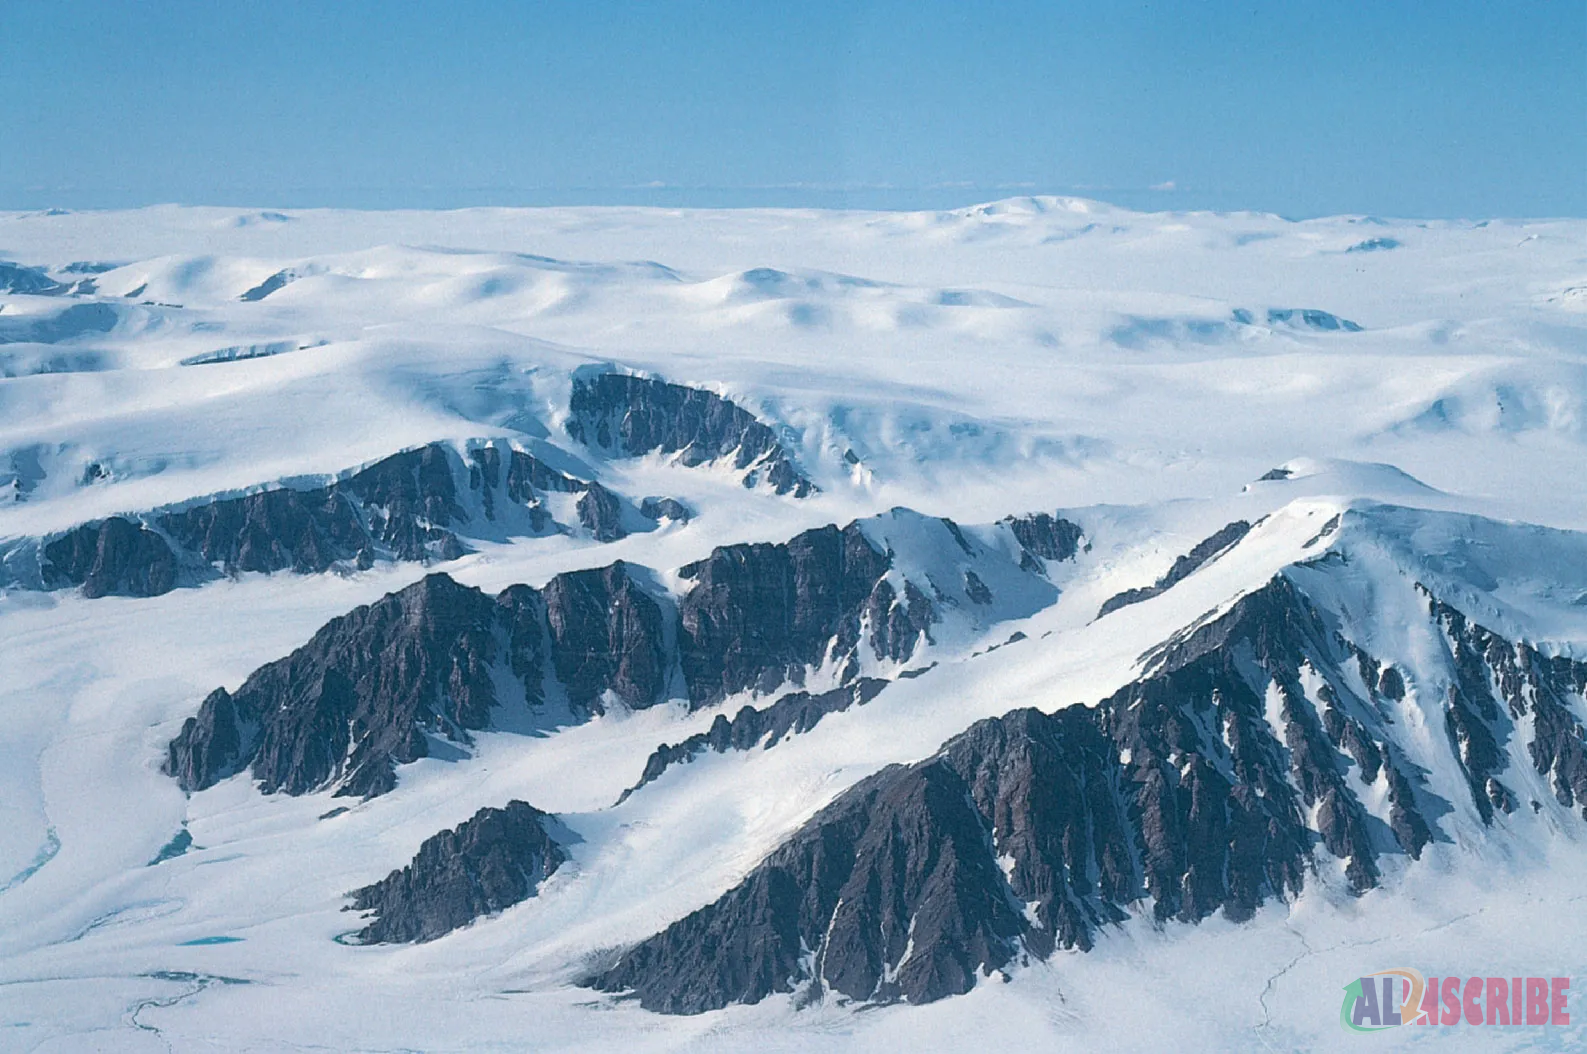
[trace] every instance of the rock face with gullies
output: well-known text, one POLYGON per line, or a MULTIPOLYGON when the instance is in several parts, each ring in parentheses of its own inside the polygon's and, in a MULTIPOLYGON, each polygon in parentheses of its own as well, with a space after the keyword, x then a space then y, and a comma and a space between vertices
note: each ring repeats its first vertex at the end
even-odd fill
MULTIPOLYGON (((160 517, 156 524, 181 546, 197 555, 206 564, 219 564, 229 572, 293 570, 314 573, 363 553, 387 555, 398 560, 452 559, 466 551, 455 530, 471 522, 458 482, 466 474, 455 452, 439 443, 390 456, 330 486, 304 491, 283 488, 237 498, 204 503, 183 512, 160 517)), ((502 451, 492 447, 470 452, 470 500, 488 521, 497 519, 510 502, 541 512, 531 479, 551 484, 540 489, 568 490, 579 484, 519 451, 507 450, 506 487, 499 485, 502 451)))
POLYGON ((237 497, 200 502, 180 510, 90 524, 44 544, 44 586, 83 585, 86 596, 116 592, 147 596, 167 591, 184 581, 200 582, 219 573, 274 572, 320 573, 337 566, 368 567, 376 559, 419 561, 455 559, 469 550, 463 538, 472 534, 535 535, 561 530, 542 500, 546 493, 579 494, 575 510, 584 529, 600 542, 626 537, 630 506, 597 482, 575 479, 526 452, 494 445, 471 449, 466 461, 447 445, 434 444, 390 456, 333 484, 305 490, 283 487, 237 497), (124 563, 109 580, 103 571, 88 585, 95 563, 86 553, 107 530, 109 544, 125 546, 128 537, 137 541, 132 549, 114 554, 124 563))
POLYGON ((438 833, 422 843, 412 862, 381 881, 352 892, 351 910, 372 912, 376 918, 355 936, 363 944, 431 941, 486 915, 497 913, 536 894, 539 885, 567 859, 562 846, 549 835, 545 826, 550 816, 516 799, 503 808, 484 808, 455 829, 438 833))
POLYGON ((177 560, 170 547, 161 536, 139 524, 121 517, 112 517, 100 522, 84 525, 46 544, 43 550, 45 585, 50 588, 80 584, 84 596, 92 598, 114 595, 145 597, 166 593, 177 585, 177 560))
POLYGON ((629 708, 644 708, 659 700, 666 687, 668 659, 664 649, 663 611, 658 603, 641 589, 621 560, 606 568, 564 573, 551 580, 544 590, 550 629, 550 650, 556 673, 573 705, 596 714, 604 710, 603 696, 606 692, 629 708))
POLYGON ((706 559, 680 568, 679 575, 693 584, 680 603, 679 652, 692 703, 705 706, 741 690, 769 692, 786 683, 802 684, 807 668, 832 664, 841 684, 858 676, 863 627, 869 625, 869 645, 877 656, 898 661, 908 657, 926 635, 935 615, 930 601, 912 584, 905 584, 902 598, 886 578, 891 558, 873 547, 856 523, 841 529, 831 525, 805 532, 783 544, 754 543, 719 547, 706 559))
POLYGON ((1382 853, 1418 855, 1433 835, 1427 816, 1444 807, 1394 741, 1370 688, 1357 675, 1359 653, 1328 633, 1311 603, 1282 575, 1219 617, 1183 633, 1147 659, 1143 677, 1093 707, 1071 707, 1050 715, 1027 709, 976 724, 922 763, 885 769, 842 794, 722 898, 627 951, 615 965, 587 982, 604 991, 633 991, 646 1008, 690 1014, 811 985, 810 993, 863 1001, 923 1002, 966 991, 987 973, 1058 948, 1089 949, 1101 927, 1147 905, 1156 918, 1193 922, 1220 911, 1233 920, 1246 920, 1265 899, 1294 896, 1318 862, 1319 843, 1358 892, 1375 885, 1382 853), (1362 797, 1386 773, 1388 823, 1368 812, 1362 797))
POLYGON ((593 707, 607 692, 634 708, 659 702, 662 679, 655 664, 662 651, 662 616, 654 600, 626 584, 627 572, 619 565, 604 571, 571 573, 552 580, 543 592, 515 585, 492 597, 439 573, 328 623, 303 648, 254 672, 237 691, 214 690, 170 744, 165 768, 187 791, 199 790, 248 769, 264 793, 302 794, 333 786, 338 795, 375 796, 395 787, 395 766, 429 755, 432 735, 466 745, 470 732, 492 727, 495 707, 528 708, 531 720, 544 704, 548 663, 573 678, 565 687, 571 700, 593 707), (603 598, 614 608, 595 611, 590 604, 603 598))
POLYGON ((1035 560, 1060 562, 1074 558, 1083 537, 1083 530, 1071 521, 1043 512, 1020 517, 1009 517, 1004 520, 1023 549, 1022 565, 1029 569, 1044 567, 1035 560))
POLYGON ((1066 711, 1054 716, 1025 711, 974 726, 928 762, 886 769, 841 795, 725 896, 626 952, 614 967, 590 980, 593 988, 634 992, 645 1008, 668 1013, 696 1013, 813 984, 815 992, 855 1000, 924 1002, 969 990, 981 970, 999 968, 1024 952, 1088 940, 1091 926, 1119 916, 1109 900, 1136 893, 1125 806, 1111 782, 1109 745, 1083 712, 1066 711))
POLYGON ((1579 807, 1587 820, 1587 736, 1578 717, 1579 701, 1587 690, 1587 662, 1546 656, 1525 642, 1514 643, 1471 621, 1454 608, 1428 595, 1431 612, 1453 655, 1456 676, 1449 687, 1445 713, 1446 731, 1482 820, 1491 824, 1496 811, 1513 812, 1518 806, 1516 791, 1501 779, 1508 762, 1505 744, 1529 715, 1532 736, 1527 748, 1533 764, 1558 802, 1565 807, 1579 807))
POLYGON ((1101 606, 1097 618, 1102 617, 1123 607, 1146 600, 1161 594, 1206 564, 1215 559, 1241 540, 1251 529, 1251 524, 1242 519, 1226 525, 1212 535, 1198 543, 1187 553, 1177 558, 1171 568, 1151 586, 1129 589, 1110 598, 1101 606))
POLYGON ((573 438, 590 446, 629 456, 655 452, 676 455, 679 462, 689 467, 728 459, 736 470, 748 470, 743 482, 751 488, 764 481, 777 493, 805 497, 817 489, 797 468, 769 427, 729 400, 705 390, 627 374, 607 373, 575 379, 569 406, 568 432, 573 438))

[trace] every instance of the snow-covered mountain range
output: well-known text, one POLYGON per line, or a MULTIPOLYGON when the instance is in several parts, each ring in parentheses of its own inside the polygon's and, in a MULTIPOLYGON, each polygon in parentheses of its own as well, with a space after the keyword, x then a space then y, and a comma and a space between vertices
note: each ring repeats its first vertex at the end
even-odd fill
MULTIPOLYGON (((1039 1049, 1296 1049, 1339 1043, 1338 991, 1363 973, 1408 964, 1430 975, 1585 975, 1579 903, 1587 840, 1587 223, 1134 213, 1082 199, 1028 198, 933 214, 589 208, 395 213, 168 208, 0 216, 0 879, 0 1048, 24 1050, 887 1050, 995 1043, 1039 1049)), ((1526 1033, 1425 1031, 1443 1044, 1579 1047, 1587 1024, 1526 1033)))

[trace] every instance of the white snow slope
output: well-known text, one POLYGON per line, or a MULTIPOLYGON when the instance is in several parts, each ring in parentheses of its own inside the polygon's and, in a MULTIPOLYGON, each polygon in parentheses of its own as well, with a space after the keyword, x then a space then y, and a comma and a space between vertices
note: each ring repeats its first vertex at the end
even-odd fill
MULTIPOLYGON (((605 545, 574 535, 487 542, 439 569, 490 590, 620 559, 668 571, 735 541, 782 541, 807 528, 909 508, 969 525, 1058 508, 1084 529, 1089 548, 1008 609, 958 624, 933 647, 939 667, 770 750, 703 755, 614 807, 655 746, 702 730, 737 701, 690 715, 681 703, 607 716, 542 737, 484 732, 466 756, 401 766, 397 790, 369 801, 259 794, 245 775, 187 797, 160 769, 167 743, 208 692, 292 651, 326 621, 438 568, 397 562, 339 575, 243 575, 146 599, 0 590, 0 1051, 561 1050, 1345 1049, 1368 1043, 1480 1049, 1581 1049, 1587 1027, 1406 1029, 1367 1039, 1340 1030, 1339 991, 1358 975, 1398 965, 1465 975, 1587 976, 1587 823, 1568 811, 1522 812, 1490 829, 1463 813, 1443 820, 1447 838, 1358 898, 1324 872, 1292 903, 1269 902, 1250 923, 1151 924, 1149 912, 1104 933, 1091 953, 1064 953, 926 1006, 796 1008, 786 996, 691 1017, 666 1017, 571 984, 588 964, 714 900, 837 793, 887 764, 920 760, 973 721, 1019 708, 1093 704, 1128 682, 1152 647, 1319 550, 1306 545, 1337 512, 1345 525, 1327 541, 1353 560, 1333 606, 1414 673, 1417 666, 1413 578, 1484 625, 1559 655, 1587 656, 1587 395, 1587 221, 1402 222, 1352 216, 1297 222, 1260 214, 1141 214, 1079 199, 1029 198, 933 214, 587 208, 386 213, 159 207, 125 212, 0 214, 0 256, 78 285, 71 295, 0 294, 0 548, 104 517, 347 471, 430 441, 572 445, 564 426, 574 370, 601 363, 723 393, 770 425, 821 493, 803 500, 746 487, 725 465, 687 468, 662 456, 596 461, 602 483, 623 495, 674 495, 698 515, 605 545), (514 797, 556 814, 581 840, 536 898, 426 945, 347 947, 346 893, 406 863, 426 837, 514 797), (1094 621, 1108 596, 1152 582, 1195 543, 1235 518, 1261 524, 1235 548, 1161 596, 1094 621), (155 868, 146 865, 185 824, 195 849, 155 868)), ((930 538, 885 514, 866 529, 929 572, 930 538)))

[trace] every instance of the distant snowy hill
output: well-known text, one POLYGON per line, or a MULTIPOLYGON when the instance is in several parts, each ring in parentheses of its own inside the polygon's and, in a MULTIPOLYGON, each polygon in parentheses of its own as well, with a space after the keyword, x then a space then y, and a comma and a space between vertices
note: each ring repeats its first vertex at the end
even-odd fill
MULTIPOLYGON (((739 1050, 1309 1048, 1337 1044, 1339 990, 1359 976, 1398 965, 1447 976, 1587 975, 1578 905, 1587 852, 1587 350, 1581 221, 1286 220, 1262 214, 1140 214, 1080 199, 1028 198, 931 213, 593 208, 386 213, 191 208, 0 214, 0 995, 0 1049, 739 1050)), ((1587 1024, 1491 1035, 1427 1029, 1440 1043, 1581 1046, 1587 1024)))

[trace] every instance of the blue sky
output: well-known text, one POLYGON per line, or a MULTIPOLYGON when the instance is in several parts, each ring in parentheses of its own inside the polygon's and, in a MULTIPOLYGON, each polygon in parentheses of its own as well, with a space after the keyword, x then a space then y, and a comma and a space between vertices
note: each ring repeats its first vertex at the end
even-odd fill
POLYGON ((1141 208, 1257 208, 1294 216, 1349 212, 1407 216, 1587 215, 1587 2, 1410 2, 1001 3, 479 2, 176 0, 12 0, 0 21, 0 208, 107 207, 169 201, 270 206, 449 207, 477 204, 606 203, 938 207, 1027 193, 1082 194, 1141 208))

